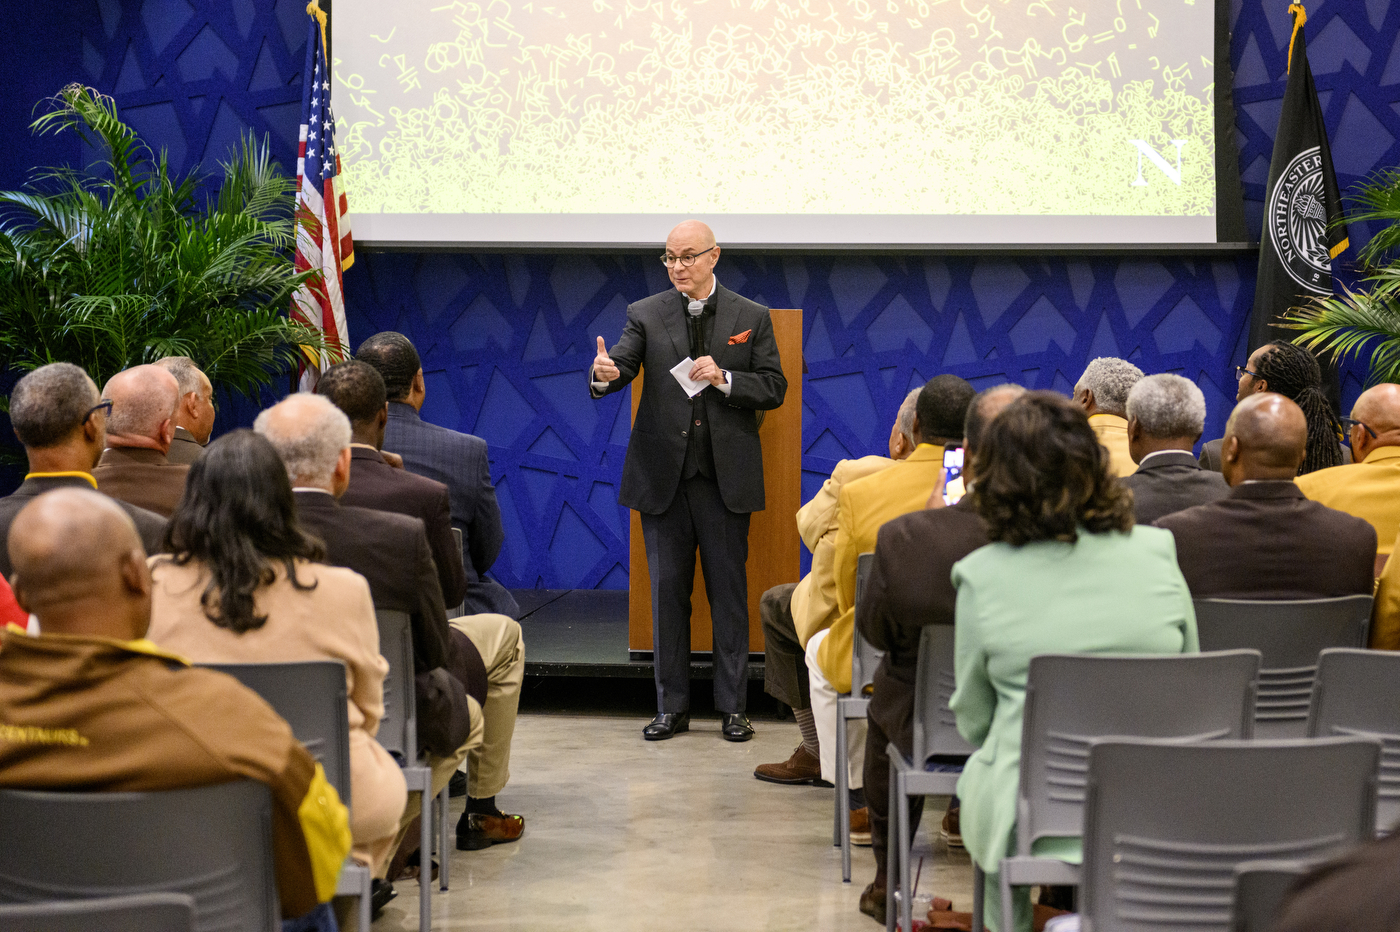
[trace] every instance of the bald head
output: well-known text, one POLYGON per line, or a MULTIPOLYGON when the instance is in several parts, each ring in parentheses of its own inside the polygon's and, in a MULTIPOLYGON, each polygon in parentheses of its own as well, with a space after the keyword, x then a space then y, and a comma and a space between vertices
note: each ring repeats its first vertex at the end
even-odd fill
POLYGON ((272 443, 286 467, 293 486, 316 488, 342 495, 348 483, 352 432, 348 417, 327 398, 321 395, 303 392, 292 395, 260 414, 255 421, 254 430, 272 443))
POLYGON ((157 449, 166 453, 174 434, 174 417, 180 394, 178 381, 172 373, 158 365, 141 365, 124 370, 111 378, 103 389, 103 398, 113 401, 113 408, 107 425, 108 445, 112 447, 137 447, 157 449))
POLYGON ((665 246, 666 255, 684 260, 668 264, 668 276, 678 290, 694 299, 703 300, 707 298, 714 286, 713 270, 721 253, 713 232, 706 224, 697 220, 687 220, 673 228, 667 238, 665 246), (692 259, 690 266, 683 263, 692 259))
POLYGON ((1253 480, 1291 480, 1296 477, 1305 457, 1307 436, 1307 420, 1298 405, 1281 394, 1262 392, 1248 396, 1236 406, 1227 423, 1221 449, 1222 473, 1231 487, 1253 480))
POLYGON ((1400 446, 1400 386, 1393 383, 1383 383, 1366 390, 1357 400, 1352 409, 1352 418, 1369 428, 1369 432, 1360 426, 1352 426, 1349 438, 1355 462, 1363 462, 1372 450, 1380 447, 1400 446))
POLYGON ((8 548, 13 568, 11 583, 21 607, 37 616, 43 633, 110 637, 125 640, 143 637, 149 624, 151 584, 144 551, 133 521, 114 500, 92 490, 64 488, 40 496, 20 510, 10 528, 8 548))

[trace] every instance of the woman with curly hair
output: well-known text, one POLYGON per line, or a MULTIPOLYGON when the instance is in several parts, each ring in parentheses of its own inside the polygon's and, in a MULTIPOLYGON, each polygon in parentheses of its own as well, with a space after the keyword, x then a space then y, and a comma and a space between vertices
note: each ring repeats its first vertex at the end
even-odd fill
MULTIPOLYGON (((961 734, 978 749, 968 760, 958 784, 964 845, 986 875, 986 921, 993 930, 1032 928, 1028 890, 1018 890, 1013 922, 1001 923, 998 872, 1001 859, 1014 851, 1022 721, 1029 661, 1037 654, 1074 652, 1126 654, 1194 652, 1199 649, 1191 595, 1177 564, 1171 533, 1154 528, 1134 526, 1131 496, 1109 473, 1109 454, 1099 443, 1082 409, 1057 393, 1029 392, 1008 406, 989 425, 975 456, 976 481, 969 493, 992 542, 954 564, 952 578, 956 589, 956 690, 950 702, 961 734)), ((1035 853, 1078 862, 1080 839, 1042 839, 1035 853)))

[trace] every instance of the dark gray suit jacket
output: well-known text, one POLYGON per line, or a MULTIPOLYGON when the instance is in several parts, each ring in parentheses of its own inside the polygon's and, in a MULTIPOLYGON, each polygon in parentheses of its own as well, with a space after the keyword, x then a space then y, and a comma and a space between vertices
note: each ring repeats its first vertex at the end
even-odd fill
POLYGON ((1135 473, 1118 480, 1133 491, 1136 523, 1147 525, 1166 515, 1197 505, 1205 504, 1225 497, 1229 492, 1229 487, 1220 473, 1201 468, 1194 456, 1189 451, 1156 453, 1144 459, 1135 473))
POLYGON ((404 403, 390 402, 383 449, 400 455, 409 471, 445 484, 450 492, 452 525, 460 529, 463 535, 462 558, 466 581, 465 614, 493 612, 519 617, 519 607, 510 592, 486 574, 497 558, 504 540, 502 520, 490 474, 486 442, 480 438, 422 421, 416 409, 404 403))
MULTIPOLYGON (((608 353, 621 372, 597 397, 623 390, 644 368, 647 374, 629 442, 618 499, 619 504, 649 514, 661 514, 674 499, 683 470, 693 403, 668 371, 690 355, 686 313, 687 298, 675 289, 645 298, 629 306, 624 332, 608 353)), ((788 387, 782 369, 768 309, 719 285, 715 291, 716 313, 708 351, 719 367, 732 373, 732 387, 728 397, 711 385, 702 391, 710 419, 710 435, 717 483, 726 509, 736 513, 760 512, 765 506, 761 447, 756 411, 778 408, 788 387)))
MULTIPOLYGON (((46 492, 61 488, 75 488, 93 490, 94 486, 79 475, 44 475, 27 477, 17 490, 9 496, 0 499, 0 573, 8 579, 13 569, 8 552, 7 545, 10 528, 19 511, 31 501, 46 492)), ((163 516, 115 498, 118 505, 132 518, 147 554, 152 555, 163 552, 163 542, 167 521, 163 516)))

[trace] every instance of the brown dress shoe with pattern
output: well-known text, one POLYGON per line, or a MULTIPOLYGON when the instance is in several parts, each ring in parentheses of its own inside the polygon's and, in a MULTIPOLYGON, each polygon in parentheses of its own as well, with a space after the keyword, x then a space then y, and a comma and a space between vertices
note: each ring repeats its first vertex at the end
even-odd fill
POLYGON ((506 814, 492 815, 465 812, 457 827, 457 850, 480 850, 498 844, 516 841, 522 836, 525 824, 522 816, 506 814))
POLYGON ((872 845, 869 816, 869 811, 867 807, 850 811, 850 834, 851 844, 855 846, 868 847, 872 845))
POLYGON ((821 779, 820 760, 808 751, 804 745, 799 745, 788 760, 782 763, 762 764, 755 769, 754 774, 756 778, 768 782, 785 785, 807 785, 829 787, 833 785, 821 779))

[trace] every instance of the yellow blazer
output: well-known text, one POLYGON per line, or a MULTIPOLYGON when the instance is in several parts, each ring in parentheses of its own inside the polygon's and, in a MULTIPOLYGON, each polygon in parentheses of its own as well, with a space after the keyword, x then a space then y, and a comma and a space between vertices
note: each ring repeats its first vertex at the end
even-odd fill
POLYGON ((872 455, 854 459, 841 460, 815 496, 797 512, 797 524, 800 536, 812 554, 811 569, 792 592, 791 611, 799 641, 804 647, 813 635, 830 627, 838 617, 836 589, 834 547, 838 529, 837 518, 840 492, 846 484, 893 466, 895 461, 885 456, 872 455))
POLYGON ((1376 528, 1379 554, 1388 555, 1393 551, 1400 526, 1400 447, 1385 446, 1372 450, 1364 462, 1327 468, 1297 477, 1296 483, 1309 499, 1368 521, 1376 528))
POLYGON ((1110 454, 1110 470, 1114 476, 1119 478, 1133 474, 1137 468, 1137 464, 1132 460, 1129 450, 1126 419, 1115 415, 1101 413, 1089 416, 1089 423, 1100 443, 1110 454))
POLYGON ((879 528, 890 519, 924 508, 942 469, 943 447, 920 443, 907 459, 877 473, 849 483, 840 491, 834 552, 838 616, 818 652, 819 665, 833 688, 842 693, 851 690, 851 673, 856 575, 859 554, 874 551, 879 528))
MULTIPOLYGON (((1387 560, 1375 593, 1369 637, 1370 649, 1400 650, 1400 557, 1387 560)), ((1400 536, 1391 545, 1400 544, 1400 536)))

